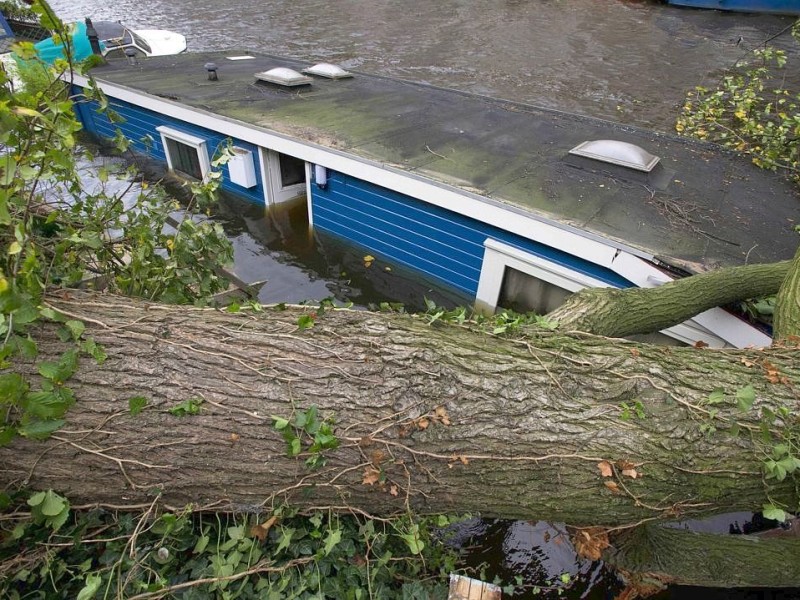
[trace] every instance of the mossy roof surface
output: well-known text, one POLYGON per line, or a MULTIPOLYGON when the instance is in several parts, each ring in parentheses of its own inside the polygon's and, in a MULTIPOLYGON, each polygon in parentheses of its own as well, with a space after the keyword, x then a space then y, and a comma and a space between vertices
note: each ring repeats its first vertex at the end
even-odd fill
POLYGON ((248 54, 230 51, 142 59, 136 67, 119 60, 93 70, 94 77, 341 152, 366 161, 385 165, 513 207, 550 222, 635 249, 694 273, 722 266, 790 259, 799 241, 792 228, 800 222, 800 200, 795 186, 775 173, 759 170, 748 160, 709 144, 581 116, 419 84, 356 73, 352 79, 330 80, 315 78, 311 86, 289 89, 256 82, 254 73, 282 66, 301 70, 311 64, 260 54, 249 60, 230 61, 226 57, 248 54), (568 151, 585 140, 612 139, 636 144, 662 160, 650 177, 629 169, 568 156, 568 151), (204 63, 217 63, 219 81, 208 81, 204 63))

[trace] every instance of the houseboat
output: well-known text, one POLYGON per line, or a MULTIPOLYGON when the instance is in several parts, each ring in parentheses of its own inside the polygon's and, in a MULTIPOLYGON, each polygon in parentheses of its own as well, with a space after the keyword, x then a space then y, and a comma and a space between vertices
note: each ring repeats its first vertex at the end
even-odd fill
MULTIPOLYGON (((114 122, 91 101, 79 101, 88 79, 74 76, 78 115, 88 133, 110 139, 120 130, 138 152, 161 162, 182 178, 203 179, 215 154, 230 145, 234 156, 224 168, 222 188, 266 208, 302 198, 311 228, 338 236, 382 260, 406 266, 425 277, 469 295, 484 313, 510 306, 545 313, 585 286, 652 287, 685 275, 723 267, 791 258, 797 245, 798 198, 791 183, 713 145, 552 110, 383 77, 347 72, 339 67, 242 52, 216 52, 111 62, 92 71, 93 78, 109 99, 110 108, 124 121, 114 122)), ((719 307, 662 332, 679 343, 737 347, 768 345, 770 336, 719 307)))
POLYGON ((791 15, 800 16, 800 0, 667 0, 667 4, 679 6, 740 12, 765 13, 791 15))

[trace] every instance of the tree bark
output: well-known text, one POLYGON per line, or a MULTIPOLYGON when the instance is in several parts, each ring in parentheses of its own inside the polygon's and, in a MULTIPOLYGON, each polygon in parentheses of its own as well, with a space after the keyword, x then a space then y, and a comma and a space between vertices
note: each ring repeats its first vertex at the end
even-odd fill
MULTIPOLYGON (((565 329, 582 331, 610 337, 619 337, 656 332, 680 323, 706 310, 740 300, 772 295, 777 293, 788 272, 792 261, 783 261, 777 263, 731 267, 676 280, 654 288, 633 288, 625 289, 603 288, 589 288, 573 295, 560 307, 548 315, 551 320, 556 321, 565 329)), ((800 304, 796 309, 796 319, 800 324, 800 304)), ((800 286, 800 274, 794 284, 800 286)), ((795 297, 795 302, 800 296, 799 292, 795 297)))
POLYGON ((774 322, 774 336, 776 340, 784 341, 793 338, 800 342, 800 246, 797 251, 790 268, 778 292, 774 322))
POLYGON ((717 535, 651 525, 644 525, 615 537, 614 546, 602 554, 606 563, 625 575, 633 586, 652 586, 656 588, 667 584, 715 587, 797 587, 800 580, 800 563, 797 559, 800 548, 800 540, 796 537, 774 537, 759 535, 717 535))
MULTIPOLYGON (((72 293, 65 299, 51 299, 52 307, 87 323, 87 333, 104 346, 109 358, 100 366, 87 359, 69 383, 79 401, 68 413, 68 425, 44 443, 20 439, 0 450, 0 485, 24 484, 63 491, 76 502, 127 504, 149 502, 156 493, 169 505, 192 504, 234 510, 265 510, 283 501, 299 506, 350 506, 370 512, 477 513, 514 518, 538 518, 580 525, 623 525, 639 521, 735 510, 759 510, 767 496, 794 509, 799 501, 791 476, 782 482, 763 479, 759 418, 766 409, 777 415, 784 405, 797 414, 800 367, 796 351, 780 347, 767 351, 718 351, 646 346, 587 336, 544 332, 535 339, 507 339, 453 325, 430 326, 420 317, 336 310, 317 317, 315 327, 300 332, 296 321, 304 309, 235 314, 209 309, 155 305, 109 296, 72 293), (313 405, 335 421, 340 448, 324 452, 328 464, 311 471, 300 458, 288 458, 281 434, 273 428, 272 414, 286 418, 313 405), (748 384, 756 390, 755 406, 745 413, 736 408, 735 392, 748 384), (175 416, 168 410, 189 399, 203 399, 199 415, 175 416), (128 399, 138 396, 148 398, 148 406, 137 416, 129 414, 128 399), (718 387, 727 394, 722 404, 707 405, 708 395, 718 387)), ((54 359, 65 347, 46 325, 40 335, 40 359, 54 359)))

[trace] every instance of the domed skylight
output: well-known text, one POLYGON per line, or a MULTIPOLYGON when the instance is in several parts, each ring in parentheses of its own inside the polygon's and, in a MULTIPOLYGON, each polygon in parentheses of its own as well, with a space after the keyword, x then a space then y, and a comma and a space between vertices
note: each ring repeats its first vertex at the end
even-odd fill
POLYGON ((313 79, 298 72, 292 69, 284 67, 278 67, 267 71, 261 72, 255 74, 256 79, 267 82, 290 87, 311 84, 313 79))
POLYGON ((568 152, 571 154, 581 156, 646 172, 650 172, 659 161, 659 157, 653 155, 636 145, 630 143, 614 140, 595 140, 583 142, 568 152))

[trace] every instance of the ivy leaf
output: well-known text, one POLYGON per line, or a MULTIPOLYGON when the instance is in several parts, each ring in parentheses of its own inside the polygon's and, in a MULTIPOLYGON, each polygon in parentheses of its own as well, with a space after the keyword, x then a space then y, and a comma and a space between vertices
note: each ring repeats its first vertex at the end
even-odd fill
POLYGON ((289 425, 289 421, 287 419, 273 415, 271 417, 274 421, 274 428, 279 431, 285 429, 289 425))
POLYGON ((755 392, 751 384, 740 389, 736 393, 736 398, 739 409, 743 412, 749 411, 755 401, 755 392))
POLYGON ((330 530, 325 540, 324 553, 325 556, 328 556, 335 546, 340 542, 342 537, 342 532, 340 528, 335 530, 330 530))
POLYGON ((721 388, 717 388, 710 393, 707 399, 707 404, 716 404, 724 401, 725 397, 725 393, 721 388))
POLYGON ((77 596, 77 600, 90 600, 94 598, 102 583, 102 579, 100 575, 93 573, 89 573, 86 578, 84 587, 80 591, 77 596))
POLYGON ((148 402, 148 399, 142 396, 135 396, 128 400, 129 407, 129 411, 132 416, 135 416, 142 412, 142 411, 146 406, 148 402))
POLYGON ((19 435, 30 439, 41 440, 45 439, 51 435, 55 431, 64 425, 66 421, 60 419, 36 421, 22 426, 18 429, 19 435))
POLYGON ((40 505, 39 509, 43 515, 51 517, 59 515, 67 506, 65 499, 55 494, 52 490, 48 490, 43 501, 40 505))

